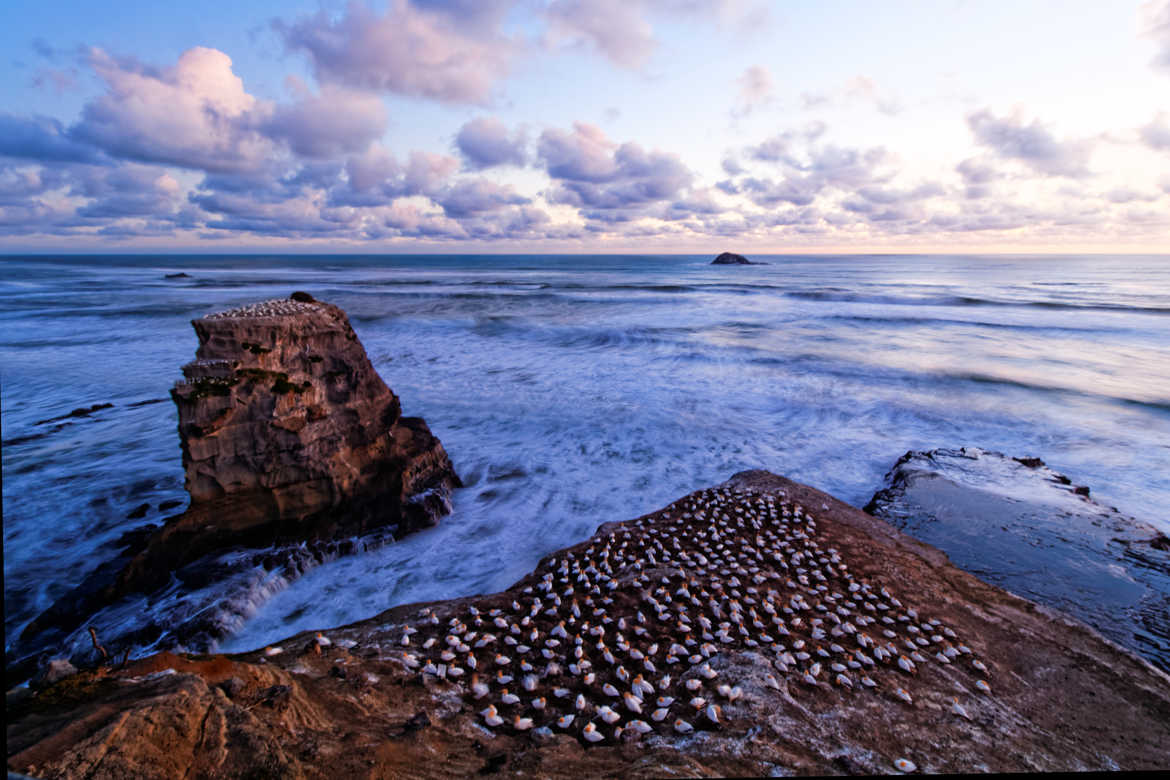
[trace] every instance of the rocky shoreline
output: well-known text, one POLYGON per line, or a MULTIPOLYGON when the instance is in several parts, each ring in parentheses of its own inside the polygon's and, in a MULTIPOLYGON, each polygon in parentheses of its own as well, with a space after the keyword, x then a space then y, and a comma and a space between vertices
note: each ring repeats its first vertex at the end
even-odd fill
POLYGON ((265 650, 231 656, 156 655, 119 668, 86 672, 8 700, 9 769, 40 777, 319 776, 458 776, 499 771, 522 776, 693 776, 1118 770, 1170 767, 1170 677, 1079 623, 992 586, 952 566, 943 553, 826 494, 766 472, 746 472, 641 518, 603 525, 591 539, 545 558, 534 572, 503 593, 395 608, 370 620, 318 634, 301 634, 265 650))
MULTIPOLYGON (((589 539, 547 556, 526 576, 504 592, 398 607, 353 625, 295 636, 263 650, 235 655, 158 653, 131 661, 134 637, 115 638, 108 654, 96 635, 81 673, 63 658, 46 665, 32 686, 11 688, 6 701, 9 770, 37 777, 320 776, 456 776, 500 771, 523 776, 692 776, 1117 770, 1170 768, 1170 676, 1134 652, 1162 662, 1170 542, 1155 530, 1100 504, 1040 461, 971 449, 906 453, 864 512, 815 489, 764 471, 747 471, 637 519, 603 524, 589 539), (1109 614, 1077 609, 1074 582, 1109 614), (977 578, 979 555, 999 568, 977 578), (1043 544, 1020 546, 1021 534, 1041 535, 1043 544)), ((161 527, 126 536, 124 551, 29 627, 40 649, 8 665, 9 682, 31 675, 38 653, 102 606, 134 593, 150 594, 174 576, 189 584, 229 576, 217 554, 248 568, 292 542, 300 552, 293 568, 437 522, 459 480, 441 444, 421 419, 402 417, 397 398, 378 377, 342 310, 300 293, 195 320, 200 348, 173 391, 191 506, 161 527)), ((188 635, 226 630, 204 614, 172 630, 188 635)))

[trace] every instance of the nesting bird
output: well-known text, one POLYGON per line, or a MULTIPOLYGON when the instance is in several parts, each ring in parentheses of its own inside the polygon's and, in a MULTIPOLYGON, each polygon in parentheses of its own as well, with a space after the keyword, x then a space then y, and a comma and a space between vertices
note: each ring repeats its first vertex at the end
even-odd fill
MULTIPOLYGON (((747 648, 772 660, 772 672, 764 676, 765 689, 787 690, 780 678, 803 680, 809 686, 795 695, 837 696, 879 688, 884 677, 898 699, 913 704, 911 694, 896 684, 899 671, 916 678, 933 664, 986 673, 986 666, 974 656, 969 664, 951 664, 960 655, 974 655, 949 626, 903 605, 889 589, 853 575, 842 552, 825 540, 809 510, 771 494, 718 488, 692 494, 646 518, 610 527, 580 546, 554 554, 521 586, 505 595, 486 598, 441 619, 431 607, 419 613, 419 620, 393 627, 393 640, 407 673, 427 673, 463 690, 469 698, 491 702, 480 714, 491 728, 507 723, 518 731, 570 727, 590 717, 577 737, 587 743, 651 732, 683 734, 721 726, 727 717, 715 701, 736 702, 744 693, 724 656, 747 648), (690 702, 688 720, 678 716, 676 701, 690 702), (525 694, 523 699, 506 688, 515 678, 525 694)), ((987 682, 978 680, 975 687, 989 694, 987 682)))

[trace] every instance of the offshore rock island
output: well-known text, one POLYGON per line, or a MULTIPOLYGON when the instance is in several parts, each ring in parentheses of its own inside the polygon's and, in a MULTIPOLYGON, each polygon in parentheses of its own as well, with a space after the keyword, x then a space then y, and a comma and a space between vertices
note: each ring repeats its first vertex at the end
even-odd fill
MULTIPOLYGON (((1170 676, 1076 621, 956 569, 941 551, 821 491, 764 471, 747 471, 634 520, 604 523, 589 539, 549 555, 505 592, 397 607, 353 625, 299 634, 262 650, 234 655, 160 653, 118 664, 114 658, 79 673, 58 661, 34 688, 10 690, 7 702, 8 768, 36 777, 445 777, 497 772, 539 777, 859 774, 1163 769, 1170 765, 1170 676)), ((341 310, 299 294, 195 320, 200 349, 175 391, 191 508, 157 531, 124 561, 102 594, 148 588, 211 549, 361 533, 379 526, 402 532, 434 521, 459 483, 441 446, 422 422, 400 417, 397 399, 378 378, 341 310)))

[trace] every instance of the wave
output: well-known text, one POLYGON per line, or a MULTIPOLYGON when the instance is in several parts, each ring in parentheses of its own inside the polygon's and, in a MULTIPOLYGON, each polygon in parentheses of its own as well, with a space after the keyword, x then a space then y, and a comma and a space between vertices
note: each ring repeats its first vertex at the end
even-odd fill
POLYGON ((922 316, 893 316, 843 315, 826 315, 822 319, 844 322, 851 322, 896 325, 945 325, 968 326, 980 328, 1053 332, 1086 333, 1124 332, 1124 329, 1101 328, 1097 327, 1085 328, 1062 325, 1058 326, 984 321, 922 316))
POLYGON ((1096 302, 1074 303, 1044 300, 1028 300, 1016 301, 960 295, 914 297, 910 296, 868 294, 834 288, 819 288, 814 290, 793 290, 785 292, 785 296, 803 300, 919 306, 987 306, 991 307, 1038 308, 1060 310, 1147 313, 1165 315, 1170 314, 1170 307, 1133 305, 1096 302))
POLYGON ((1170 399, 1147 399, 1122 396, 1079 388, 1057 385, 1052 385, 974 372, 941 373, 941 378, 1005 387, 1011 387, 1047 393, 1070 394, 1096 398, 1122 404, 1164 412, 1170 412, 1170 399))

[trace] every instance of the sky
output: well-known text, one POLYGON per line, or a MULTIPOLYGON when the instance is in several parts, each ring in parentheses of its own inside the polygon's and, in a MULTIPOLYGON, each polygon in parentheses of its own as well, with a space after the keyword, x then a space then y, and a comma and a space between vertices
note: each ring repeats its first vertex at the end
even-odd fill
POLYGON ((0 252, 683 252, 1170 252, 1170 0, 855 1, 821 0, 206 0, 199 4, 6 0, 0 43, 0 252))

